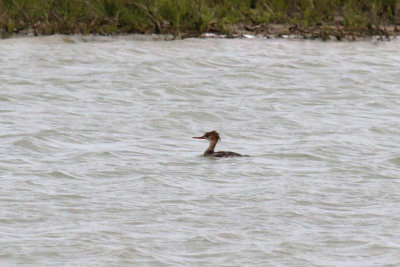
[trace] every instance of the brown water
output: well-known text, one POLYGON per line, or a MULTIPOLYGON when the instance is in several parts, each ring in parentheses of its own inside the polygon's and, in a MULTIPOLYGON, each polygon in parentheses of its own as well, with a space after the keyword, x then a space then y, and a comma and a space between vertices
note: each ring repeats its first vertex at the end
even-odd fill
POLYGON ((237 266, 400 266, 400 87, 400 42, 328 42, 254 39, 250 40, 196 39, 168 42, 137 36, 110 38, 52 36, 48 37, 0 40, 0 265, 83 266, 168 265, 237 266), (248 158, 209 159, 201 156, 208 143, 190 138, 211 130, 219 131, 223 140, 216 148, 252 155, 248 158))

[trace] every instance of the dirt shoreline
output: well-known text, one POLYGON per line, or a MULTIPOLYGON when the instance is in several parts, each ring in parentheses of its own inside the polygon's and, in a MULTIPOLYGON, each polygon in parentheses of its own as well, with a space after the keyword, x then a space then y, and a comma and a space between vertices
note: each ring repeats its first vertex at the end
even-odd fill
MULTIPOLYGON (((395 25, 383 26, 376 26, 361 30, 355 30, 347 29, 343 26, 339 25, 312 27, 305 27, 297 25, 281 24, 271 24, 265 25, 254 25, 238 24, 230 26, 229 33, 220 33, 211 29, 210 31, 201 33, 197 32, 170 32, 167 30, 160 34, 154 31, 150 31, 143 33, 127 32, 117 31, 114 35, 140 34, 165 36, 162 38, 156 38, 170 41, 191 38, 247 38, 288 39, 322 40, 327 41, 355 41, 372 40, 389 41, 396 38, 400 35, 400 26, 395 25)), ((46 36, 55 34, 78 35, 89 35, 81 32, 79 30, 68 33, 59 33, 55 32, 47 35, 45 29, 40 27, 25 29, 12 34, 7 33, 4 29, 0 29, 0 39, 5 39, 24 36, 46 36)), ((106 36, 110 36, 110 34, 105 34, 101 33, 91 33, 90 35, 106 36)))
MULTIPOLYGON (((262 37, 270 39, 277 39, 281 38, 314 40, 335 41, 350 41, 369 40, 376 39, 382 41, 389 41, 396 38, 400 35, 400 28, 396 25, 371 27, 370 29, 360 30, 349 30, 342 26, 338 25, 326 27, 314 27, 316 28, 297 26, 299 25, 277 24, 269 24, 267 25, 258 25, 254 26, 246 25, 235 25, 231 33, 222 35, 217 33, 213 33, 216 37, 221 36, 228 38, 245 38, 249 36, 262 37)), ((182 36, 177 36, 183 39, 189 37, 200 37, 198 36, 192 36, 183 34, 182 36)), ((201 36, 208 35, 204 37, 212 37, 210 33, 199 35, 201 36)))

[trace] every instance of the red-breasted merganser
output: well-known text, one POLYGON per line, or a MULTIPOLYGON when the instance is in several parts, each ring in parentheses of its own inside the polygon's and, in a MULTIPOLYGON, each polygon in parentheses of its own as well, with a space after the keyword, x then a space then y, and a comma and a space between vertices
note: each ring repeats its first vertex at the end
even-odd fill
POLYGON ((242 155, 238 153, 234 152, 226 151, 222 151, 214 152, 214 149, 218 141, 222 139, 219 136, 218 132, 214 131, 212 131, 204 134, 203 136, 199 137, 192 137, 195 139, 207 139, 209 142, 209 146, 203 155, 206 157, 224 157, 243 156, 249 156, 247 155, 242 155))

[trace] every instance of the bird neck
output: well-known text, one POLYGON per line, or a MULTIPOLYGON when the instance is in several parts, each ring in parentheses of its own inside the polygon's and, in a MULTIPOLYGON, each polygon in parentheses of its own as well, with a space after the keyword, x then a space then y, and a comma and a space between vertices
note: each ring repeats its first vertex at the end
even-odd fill
POLYGON ((210 141, 209 146, 205 152, 204 151, 204 155, 206 155, 214 153, 214 150, 216 145, 218 141, 218 139, 214 138, 213 137, 210 141))

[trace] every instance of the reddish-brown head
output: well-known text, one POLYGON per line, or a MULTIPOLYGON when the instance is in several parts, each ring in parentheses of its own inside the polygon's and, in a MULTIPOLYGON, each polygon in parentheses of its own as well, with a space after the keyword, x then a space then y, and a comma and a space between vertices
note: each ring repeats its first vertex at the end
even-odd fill
POLYGON ((211 131, 206 133, 203 136, 199 137, 194 137, 192 138, 199 139, 206 139, 210 141, 212 141, 216 140, 217 141, 222 139, 219 136, 218 132, 214 131, 211 131))

